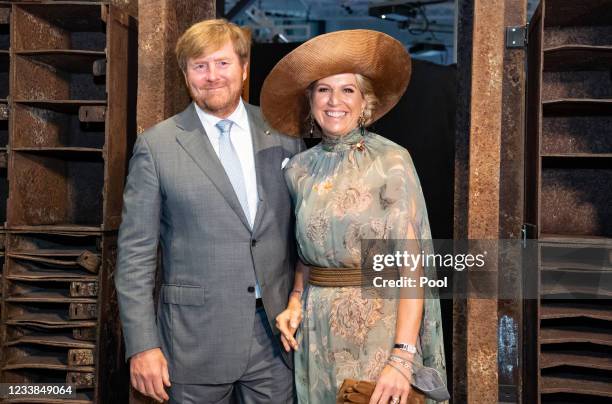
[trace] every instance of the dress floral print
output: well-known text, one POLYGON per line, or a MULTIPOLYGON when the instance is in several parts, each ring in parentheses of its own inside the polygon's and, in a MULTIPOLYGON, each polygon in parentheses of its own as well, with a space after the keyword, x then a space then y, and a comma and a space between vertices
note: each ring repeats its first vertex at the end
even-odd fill
POLYGON ((331 331, 334 335, 339 336, 357 345, 363 345, 364 342, 370 328, 376 324, 382 317, 381 307, 381 303, 379 299, 367 299, 362 296, 360 289, 356 288, 340 288, 331 305, 331 309, 329 321, 331 331))
MULTIPOLYGON (((431 239, 427 214, 420 185, 411 158, 405 149, 377 134, 356 130, 339 139, 324 138, 320 144, 294 157, 285 167, 285 177, 293 198, 297 223, 296 234, 300 257, 307 265, 338 268, 360 267, 361 239, 431 239)), ((305 298, 304 319, 297 335, 300 346, 295 356, 296 388, 300 404, 335 404, 336 392, 345 378, 375 381, 383 369, 394 342, 397 306, 397 300, 364 294, 361 288, 316 287, 311 285, 305 298)), ((446 374, 439 304, 435 290, 426 289, 423 318, 415 360, 446 374)), ((426 252, 431 249, 430 242, 418 247, 426 252)))

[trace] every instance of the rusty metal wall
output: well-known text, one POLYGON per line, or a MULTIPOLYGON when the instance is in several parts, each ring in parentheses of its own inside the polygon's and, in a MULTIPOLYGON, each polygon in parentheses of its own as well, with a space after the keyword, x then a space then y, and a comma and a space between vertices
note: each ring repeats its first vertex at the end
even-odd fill
MULTIPOLYGON (((5 98, 0 100, 0 117, 1 191, 3 228, 0 238, 2 246, 2 323, 0 341, 0 381, 11 383, 55 382, 76 384, 78 402, 118 402, 127 400, 127 385, 117 383, 126 371, 121 356, 121 334, 112 279, 116 254, 116 231, 120 222, 121 200, 127 161, 135 136, 135 117, 127 112, 135 109, 135 59, 129 53, 135 53, 136 23, 123 10, 101 2, 29 2, 0 3, 0 86, 5 98)), ((59 402, 49 398, 38 402, 59 402)))
POLYGON ((529 398, 534 402, 608 402, 612 396, 611 344, 612 314, 610 285, 612 262, 612 141, 609 135, 612 118, 612 77, 610 73, 610 50, 612 46, 612 8, 609 0, 587 0, 579 3, 565 0, 542 0, 532 20, 529 50, 528 90, 527 175, 530 179, 526 206, 531 223, 535 225, 539 248, 538 259, 539 298, 532 312, 533 347, 529 352, 529 369, 534 376, 533 393, 529 398))
MULTIPOLYGON (((500 137, 501 119, 501 86, 503 49, 499 31, 503 33, 503 2, 496 1, 494 5, 484 1, 458 1, 459 22, 458 67, 459 76, 455 174, 455 237, 460 239, 471 238, 498 238, 500 137)), ((454 299, 453 356, 453 403, 490 403, 498 401, 497 344, 497 300, 454 299)), ((497 285, 493 279, 490 284, 497 285)), ((486 268, 493 271, 497 268, 486 268)))
POLYGON ((122 10, 131 16, 137 19, 138 17, 138 0, 110 0, 110 4, 111 4, 122 10))
MULTIPOLYGON (((3 287, 5 259, 5 244, 6 234, 4 225, 6 220, 6 211, 8 195, 8 175, 7 171, 8 163, 8 156, 7 149, 9 141, 9 104, 8 106, 10 59, 9 55, 10 43, 10 14, 11 6, 6 2, 0 2, 0 282, 0 310, 4 312, 3 303, 3 287)), ((0 350, 0 362, 2 359, 2 355, 0 350)), ((0 332, 2 328, 0 323, 0 332)), ((0 340, 2 336, 0 333, 0 340)))
MULTIPOLYGON (((469 144, 472 71, 471 67, 472 51, 471 41, 474 24, 473 18, 474 6, 472 0, 458 0, 457 5, 458 20, 457 31, 458 40, 457 53, 457 108, 455 142, 455 178, 454 201, 454 239, 467 239, 469 181, 469 144)), ((467 403, 467 326, 467 299, 454 298, 453 303, 453 349, 452 392, 453 402, 460 403, 467 403)))
MULTIPOLYGON (((516 239, 521 237, 521 229, 524 222, 524 166, 526 71, 526 61, 527 57, 525 48, 505 48, 504 59, 502 93, 502 124, 501 131, 499 237, 505 239, 516 239)), ((521 355, 523 348, 523 309, 523 302, 521 293, 523 280, 521 274, 516 271, 517 265, 504 265, 504 270, 499 272, 499 285, 506 290, 516 290, 515 298, 511 300, 499 300, 498 307, 499 347, 498 345, 499 400, 503 402, 521 402, 523 385, 521 369, 524 365, 521 355)), ((527 22, 527 0, 506 0, 504 22, 505 27, 524 27, 527 22)), ((521 256, 506 257, 509 263, 521 261, 521 256)))
POLYGON ((190 26, 194 23, 204 19, 215 18, 215 0, 138 0, 139 16, 139 34, 138 57, 139 61, 138 84, 138 129, 139 133, 159 122, 183 110, 190 101, 183 77, 176 61, 174 50, 178 37, 190 26))

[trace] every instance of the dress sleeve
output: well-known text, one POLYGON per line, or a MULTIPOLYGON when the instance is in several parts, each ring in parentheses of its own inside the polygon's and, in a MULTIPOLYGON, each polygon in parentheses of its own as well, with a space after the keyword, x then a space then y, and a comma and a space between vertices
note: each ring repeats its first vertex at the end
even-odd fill
MULTIPOLYGON (((386 154, 385 166, 387 175, 384 192, 380 196, 390 210, 389 215, 389 221, 391 228, 389 238, 396 240, 394 248, 397 252, 407 250, 412 253, 433 254, 434 250, 430 229, 426 205, 419 179, 410 155, 405 149, 399 148, 386 154)), ((424 301, 423 316, 419 333, 419 347, 423 365, 434 368, 440 372, 446 381, 446 372, 439 296, 437 288, 424 287, 423 294, 424 301)), ((437 278, 435 265, 423 266, 423 275, 433 279, 437 278)))
POLYGON ((384 191, 381 196, 384 202, 388 206, 391 226, 390 239, 405 239, 416 240, 431 239, 426 205, 417 173, 409 153, 404 149, 398 148, 387 153, 385 157, 385 164, 387 176, 384 191))
POLYGON ((288 162, 283 169, 284 178, 290 193, 293 202, 295 207, 297 195, 299 188, 299 183, 300 179, 304 177, 305 171, 304 167, 302 165, 301 153, 293 156, 288 162))

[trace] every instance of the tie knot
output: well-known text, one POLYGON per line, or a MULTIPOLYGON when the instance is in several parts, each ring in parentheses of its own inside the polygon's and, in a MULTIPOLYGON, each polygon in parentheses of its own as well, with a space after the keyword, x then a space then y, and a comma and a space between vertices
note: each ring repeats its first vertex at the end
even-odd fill
POLYGON ((229 134, 232 124, 233 126, 233 121, 225 119, 220 121, 215 125, 219 130, 221 134, 222 135, 229 134))

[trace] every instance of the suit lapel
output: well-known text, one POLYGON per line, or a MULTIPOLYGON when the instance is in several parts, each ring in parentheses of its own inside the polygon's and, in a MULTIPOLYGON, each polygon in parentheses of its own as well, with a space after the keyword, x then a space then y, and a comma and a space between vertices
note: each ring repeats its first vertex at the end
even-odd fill
MULTIPOLYGON (((177 128, 182 129, 176 136, 177 141, 186 152, 210 180, 226 200, 229 205, 236 213, 247 229, 251 230, 250 226, 228 177, 220 161, 211 144, 192 103, 189 107, 178 116, 177 121, 177 128)), ((257 174, 259 182, 259 171, 257 174)))
MULTIPOLYGON (((253 228, 253 232, 255 232, 262 220, 267 204, 267 191, 269 188, 268 182, 271 177, 271 170, 275 169, 273 165, 276 160, 270 159, 270 154, 264 152, 268 150, 273 150, 280 145, 277 136, 272 135, 272 130, 263 119, 259 110, 251 105, 245 103, 249 120, 251 132, 253 139, 253 148, 255 163, 258 193, 260 202, 259 202, 253 228)), ((280 166, 275 168, 280 170, 280 166)))

